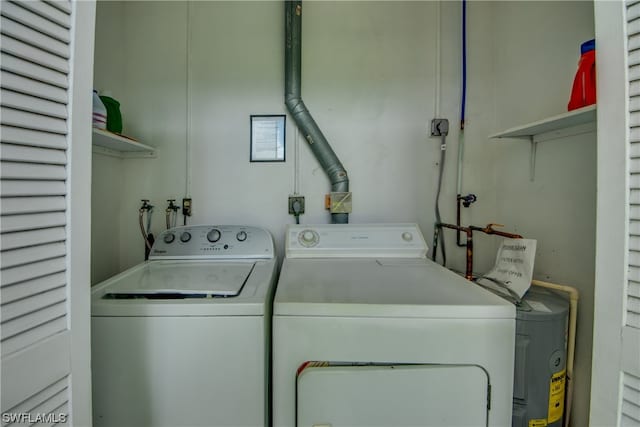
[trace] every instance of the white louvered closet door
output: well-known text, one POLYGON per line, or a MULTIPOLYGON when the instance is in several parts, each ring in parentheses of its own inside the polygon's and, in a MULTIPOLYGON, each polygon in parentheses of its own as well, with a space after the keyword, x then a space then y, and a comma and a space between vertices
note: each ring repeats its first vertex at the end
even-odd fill
POLYGON ((629 250, 628 257, 629 263, 627 284, 625 294, 622 337, 622 355, 621 372, 623 384, 621 410, 621 426, 640 426, 640 1, 627 1, 626 15, 627 27, 628 67, 629 121, 629 223, 629 250))
POLYGON ((73 97, 72 73, 74 6, 70 1, 2 1, 0 5, 1 92, 0 97, 1 146, 0 250, 1 390, 2 426, 16 422, 39 422, 45 425, 70 422, 72 340, 70 314, 69 222, 70 178, 71 105, 73 97))

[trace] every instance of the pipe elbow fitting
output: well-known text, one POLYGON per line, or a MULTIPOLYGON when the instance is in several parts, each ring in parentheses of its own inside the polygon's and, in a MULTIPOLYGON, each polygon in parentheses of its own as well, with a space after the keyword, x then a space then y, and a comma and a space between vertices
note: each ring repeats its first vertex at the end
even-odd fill
POLYGON ((347 192, 349 184, 349 178, 347 172, 342 164, 337 159, 337 162, 327 167, 326 171, 330 181, 333 186, 339 185, 346 186, 346 190, 335 190, 333 191, 347 192))
POLYGON ((344 193, 349 192, 349 180, 345 173, 343 178, 340 179, 342 180, 335 180, 337 181, 332 180, 331 183, 332 183, 331 188, 333 192, 340 192, 344 193))
POLYGON ((330 174, 330 180, 332 184, 336 184, 345 182, 348 183, 349 179, 346 170, 342 169, 340 169, 330 174))
POLYGON ((291 112, 292 112, 300 101, 300 97, 295 96, 291 95, 286 95, 285 98, 285 104, 290 113, 291 112))
POLYGON ((285 104, 288 110, 292 116, 296 116, 305 113, 309 113, 301 97, 292 95, 285 97, 285 104))

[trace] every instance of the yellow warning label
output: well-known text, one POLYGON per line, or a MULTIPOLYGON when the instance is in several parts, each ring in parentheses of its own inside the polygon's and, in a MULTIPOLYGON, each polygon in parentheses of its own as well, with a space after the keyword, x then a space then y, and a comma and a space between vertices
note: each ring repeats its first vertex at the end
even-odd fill
POLYGON ((548 423, 552 423, 561 419, 563 414, 564 406, 566 371, 563 370, 552 375, 550 382, 548 417, 548 423))
POLYGON ((547 427, 547 420, 545 419, 530 419, 528 425, 528 427, 547 427))

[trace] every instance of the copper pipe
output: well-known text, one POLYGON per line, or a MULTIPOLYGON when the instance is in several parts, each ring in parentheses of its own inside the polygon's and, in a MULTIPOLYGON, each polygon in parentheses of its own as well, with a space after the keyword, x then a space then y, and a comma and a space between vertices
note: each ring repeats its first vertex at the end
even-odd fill
POLYGON ((499 231, 494 229, 493 226, 497 226, 501 227, 504 225, 499 224, 491 223, 483 228, 475 226, 468 227, 475 231, 480 231, 486 234, 490 235, 492 234, 508 238, 520 239, 524 237, 522 235, 516 234, 499 231))
POLYGON ((473 272, 473 230, 469 227, 465 227, 457 225, 441 223, 437 226, 457 230, 455 231, 461 232, 461 231, 465 232, 467 237, 465 247, 466 245, 466 267, 465 278, 472 281, 473 277, 472 270, 473 272))
POLYGON ((473 230, 469 229, 467 230, 466 243, 466 269, 465 278, 470 281, 474 280, 473 279, 473 234, 472 236, 473 230))
MULTIPOLYGON (((503 225, 491 223, 484 227, 472 226, 467 227, 444 223, 436 224, 436 228, 434 236, 434 242, 438 242, 436 240, 441 227, 447 228, 455 230, 459 235, 461 231, 466 233, 466 244, 460 246, 466 246, 466 268, 465 277, 468 281, 473 279, 473 231, 479 231, 489 235, 496 235, 508 238, 513 238, 517 239, 522 237, 522 235, 500 231, 493 228, 495 226, 501 226, 503 225)), ((434 255, 437 248, 437 243, 434 243, 434 255)), ((435 260, 435 254, 433 259, 435 260)))

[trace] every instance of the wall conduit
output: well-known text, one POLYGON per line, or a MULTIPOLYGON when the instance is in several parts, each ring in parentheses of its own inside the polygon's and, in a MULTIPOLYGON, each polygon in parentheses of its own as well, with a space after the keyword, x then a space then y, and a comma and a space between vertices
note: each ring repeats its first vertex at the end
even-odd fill
MULTIPOLYGON (((301 29, 302 13, 302 1, 285 1, 285 103, 298 128, 307 141, 310 148, 331 182, 332 192, 349 192, 349 180, 346 171, 338 158, 306 107, 301 97, 301 49, 302 33, 301 29)), ((332 213, 332 223, 348 223, 348 213, 332 213)))

